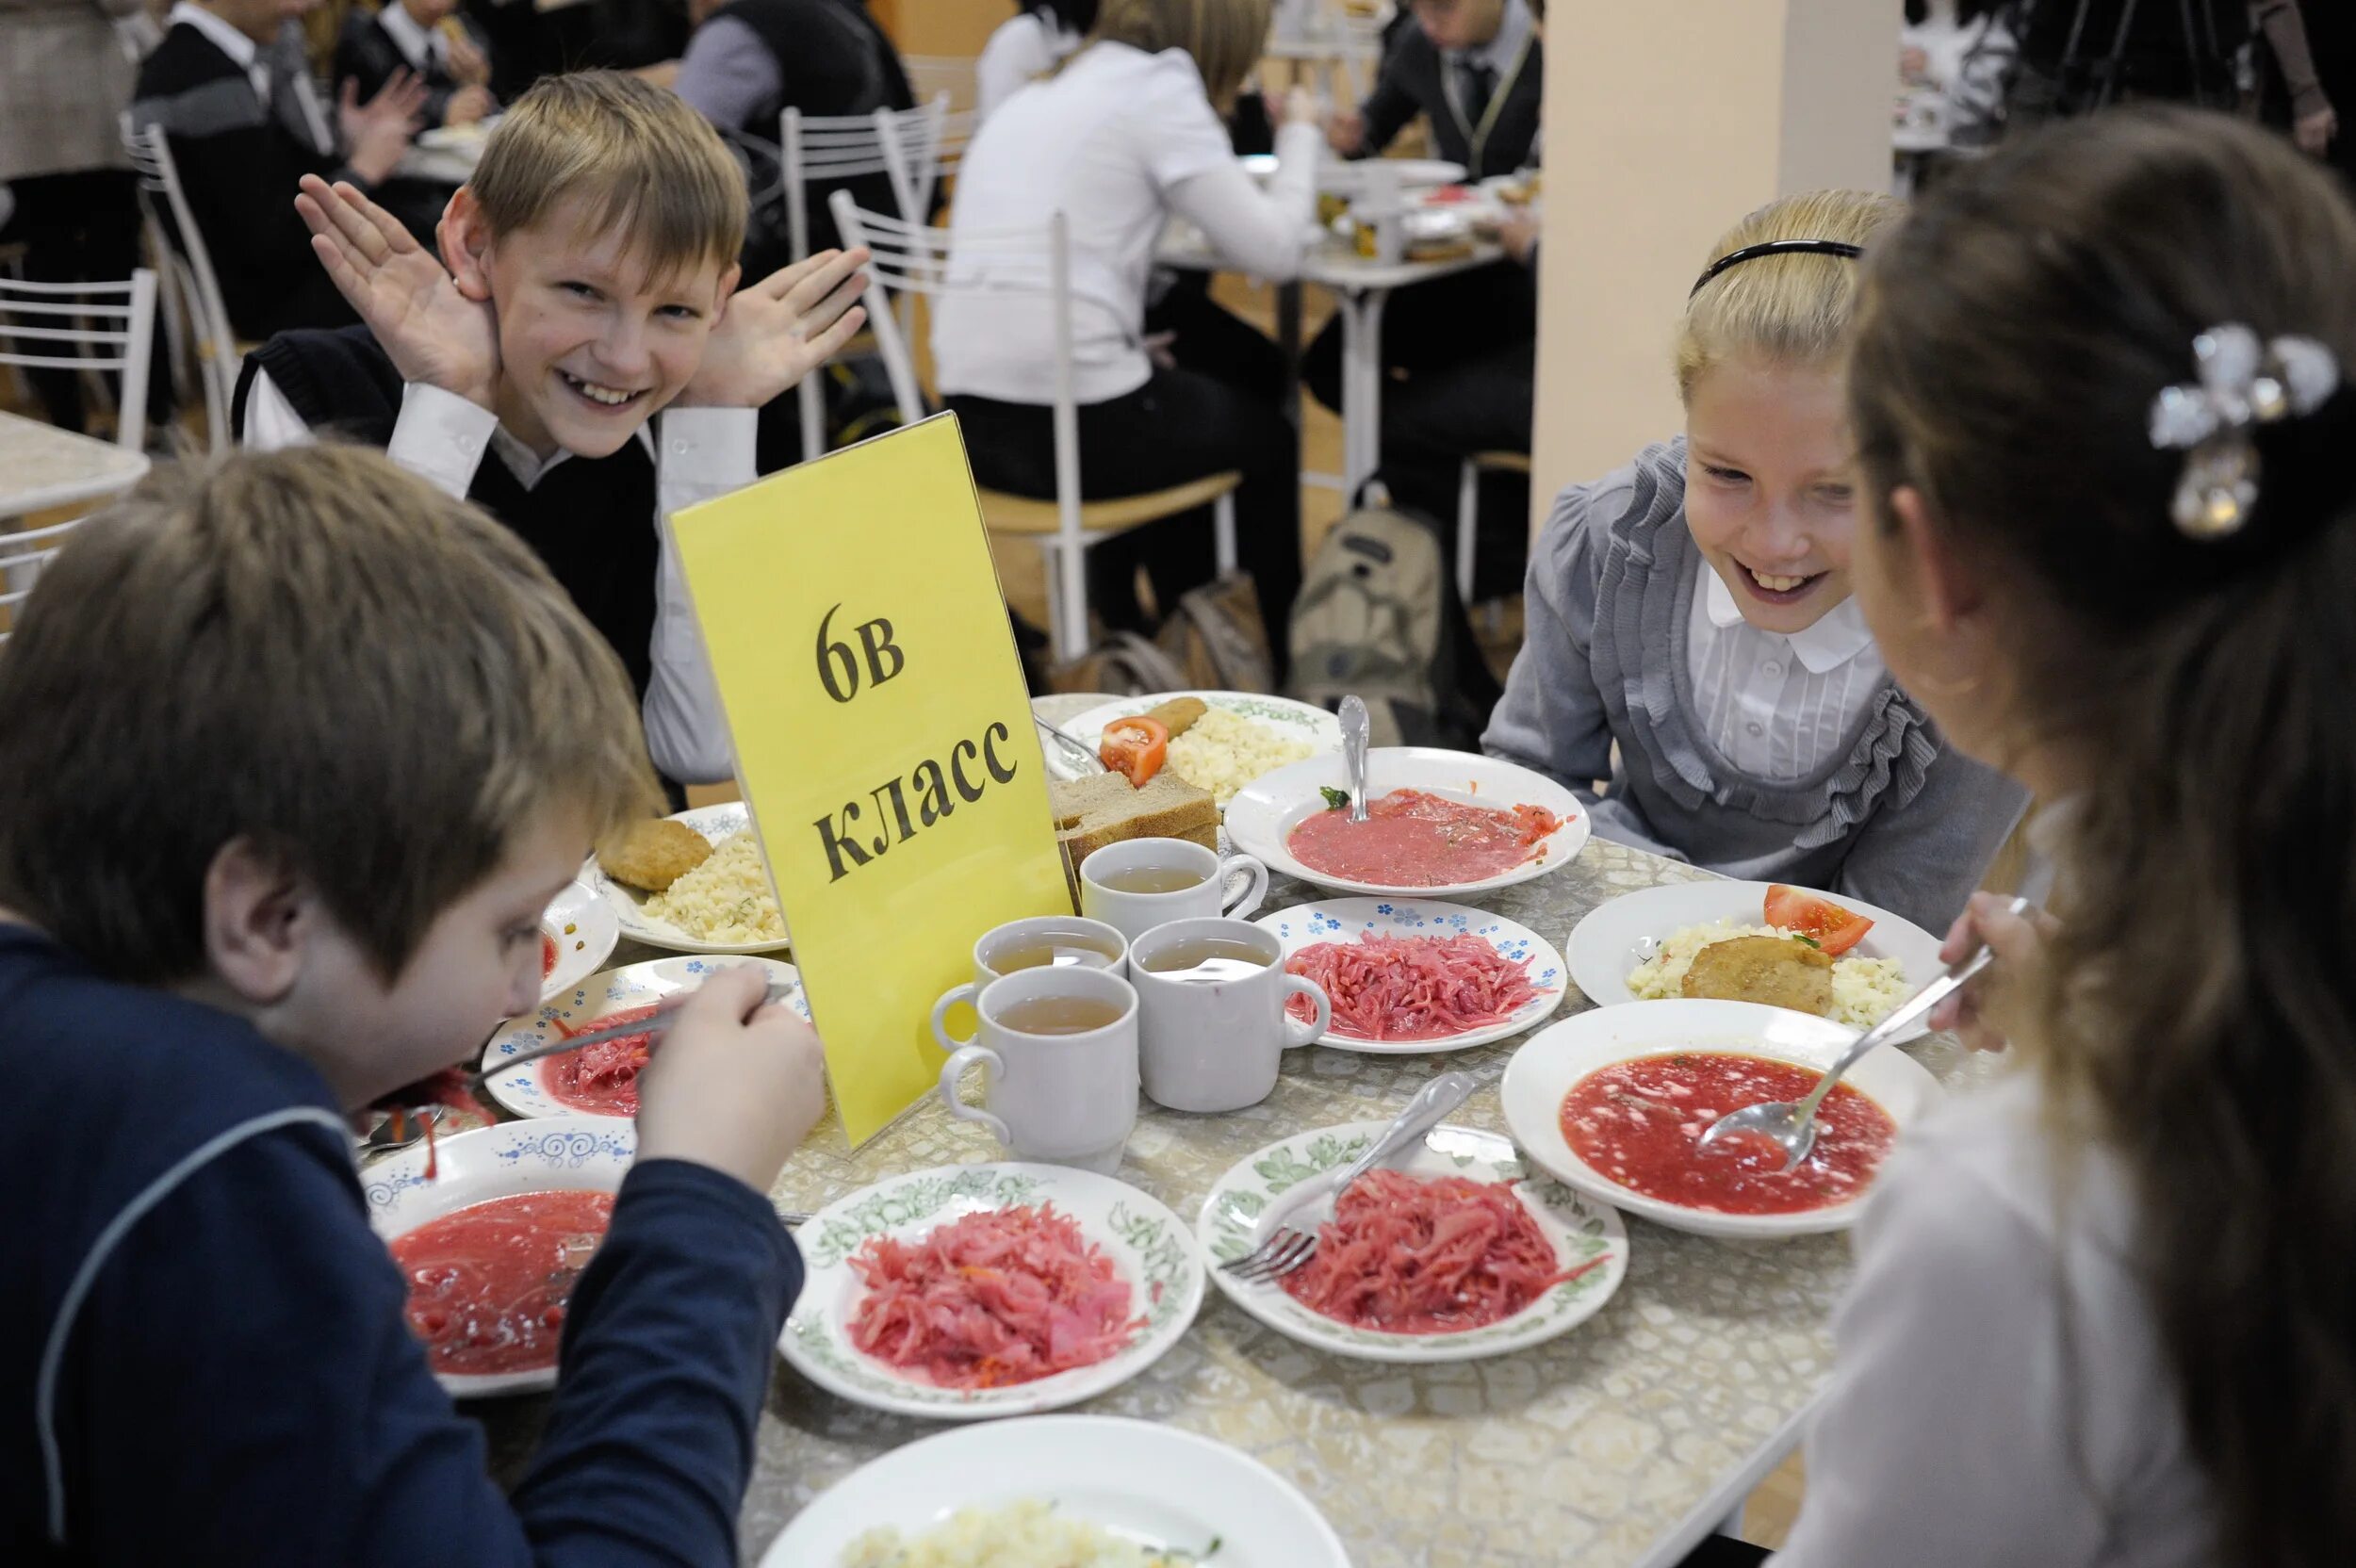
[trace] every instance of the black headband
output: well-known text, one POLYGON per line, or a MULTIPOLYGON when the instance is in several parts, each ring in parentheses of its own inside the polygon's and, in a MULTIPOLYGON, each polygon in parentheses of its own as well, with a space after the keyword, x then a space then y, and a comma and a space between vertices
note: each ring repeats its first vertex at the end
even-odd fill
POLYGON ((1717 259, 1701 275, 1689 293, 1689 299, 1723 271, 1741 263, 1766 256, 1790 253, 1821 253, 1853 259, 1862 254, 1861 247, 1842 241, 1816 238, 1800 238, 1767 241, 1740 248, 1717 259))

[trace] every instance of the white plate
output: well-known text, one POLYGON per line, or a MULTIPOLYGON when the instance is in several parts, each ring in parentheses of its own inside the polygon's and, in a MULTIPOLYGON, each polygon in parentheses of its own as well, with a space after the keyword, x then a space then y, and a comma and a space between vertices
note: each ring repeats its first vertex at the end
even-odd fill
POLYGON ((818 1494, 768 1548, 761 1568, 838 1568, 849 1547, 869 1530, 890 1525, 910 1538, 966 1507, 1002 1507, 1028 1499, 1051 1500, 1062 1511, 1153 1545, 1203 1549, 1215 1538, 1221 1544, 1205 1568, 1350 1568, 1340 1538, 1297 1488, 1237 1449, 1170 1426, 1103 1415, 1037 1416, 944 1432, 888 1451, 818 1494))
MULTIPOLYGON (((1751 927, 1764 923, 1763 904, 1770 884, 1715 879, 1661 886, 1627 893, 1595 908, 1574 928, 1563 949, 1572 980, 1597 1007, 1636 1002, 1627 976, 1656 955, 1671 934, 1691 925, 1725 922, 1751 927)), ((1901 1002, 1943 972, 1940 939, 1903 918, 1848 897, 1834 901, 1875 923, 1851 953, 1863 957, 1897 959, 1903 970, 1901 1002)), ((1900 1043, 1928 1034, 1927 1025, 1919 1025, 1895 1037, 1900 1043)))
MULTIPOLYGON (((532 1018, 510 1020, 487 1041, 480 1065, 486 1070, 501 1059, 555 1040, 559 1022, 577 1033, 587 1032, 598 1019, 699 987, 712 972, 734 964, 709 958, 681 956, 630 965, 588 977, 563 995, 545 999, 532 1018)), ((599 1121, 630 1119, 564 1104, 547 1088, 544 1075, 560 1057, 550 1056, 520 1069, 486 1078, 483 1086, 498 1103, 513 1114, 527 1118, 581 1118, 599 1121)), ((794 986, 786 1003, 806 1020, 811 1016, 794 967, 776 960, 755 959, 773 978, 794 986)))
MULTIPOLYGON (((1628 1059, 1683 1049, 1733 1051, 1824 1070, 1857 1037, 1856 1031, 1822 1019, 1771 1006, 1737 1002, 1674 1000, 1642 1005, 1599 1008, 1550 1025, 1525 1043, 1510 1061, 1499 1089, 1508 1128, 1532 1162, 1583 1193, 1671 1228, 1707 1235, 1765 1239, 1843 1230, 1853 1224, 1865 1204, 1866 1192, 1845 1204, 1794 1214, 1746 1216, 1694 1209, 1638 1194, 1593 1169, 1572 1151, 1560 1130, 1560 1108, 1572 1087, 1596 1070, 1628 1059)), ((1857 1062, 1842 1081, 1874 1100, 1903 1132, 1945 1097, 1932 1073, 1896 1049, 1877 1049, 1857 1062)))
POLYGON ((541 919, 542 931, 556 942, 558 956, 540 990, 543 1003, 574 988, 601 966, 616 945, 620 931, 618 916, 610 905, 586 884, 578 880, 567 885, 545 909, 541 919))
MULTIPOLYGON (((1115 720, 1134 716, 1180 697, 1195 697, 1213 708, 1269 726, 1287 736, 1310 742, 1317 752, 1339 753, 1343 742, 1337 716, 1319 707, 1279 696, 1216 691, 1189 691, 1128 697, 1088 710, 1058 727, 1092 751, 1100 745, 1104 728, 1115 720)), ((1052 745, 1042 745, 1050 776, 1069 780, 1082 776, 1085 772, 1052 745)))
POLYGON ((1366 192, 1372 183, 1386 176, 1400 189, 1407 190, 1462 183, 1467 172, 1464 165, 1446 160, 1422 158, 1369 158, 1350 161, 1330 156, 1321 160, 1317 182, 1319 191, 1353 198, 1366 192))
POLYGON ((1320 942, 1355 942, 1362 935, 1448 938, 1467 933, 1485 939, 1510 960, 1530 959, 1527 974, 1541 993, 1498 1023, 1427 1039, 1377 1041, 1330 1029, 1317 1043, 1338 1049, 1377 1055, 1407 1055, 1456 1051, 1494 1042, 1535 1025, 1555 1011, 1562 1000, 1566 972, 1562 955, 1538 933, 1502 917, 1446 902, 1354 898, 1323 900, 1291 906, 1259 918, 1255 923, 1278 938, 1284 958, 1320 942))
MULTIPOLYGON (((718 944, 698 939, 669 923, 646 915, 644 906, 649 895, 622 886, 607 876, 593 855, 584 864, 580 878, 614 908, 622 932, 636 941, 678 952, 712 955, 747 955, 786 951, 791 945, 788 939, 740 945, 718 944)), ((684 823, 716 845, 739 832, 750 830, 749 810, 742 802, 692 808, 673 815, 670 820, 684 823)))
MULTIPOLYGON (((634 1129, 630 1122, 608 1119, 568 1118, 499 1124, 437 1139, 437 1175, 426 1179, 427 1150, 420 1144, 387 1156, 362 1174, 371 1226, 388 1242, 460 1208, 498 1199, 555 1190, 617 1191, 634 1157, 634 1129)), ((543 1391, 555 1386, 554 1363, 536 1370, 493 1375, 435 1375, 445 1390, 457 1399, 543 1391)))
POLYGON ((1367 759, 1368 793, 1376 799, 1402 787, 1500 810, 1526 804, 1546 808, 1563 820, 1562 827, 1535 847, 1534 857, 1497 875, 1475 881, 1421 887, 1399 887, 1353 882, 1309 869, 1290 854, 1285 841, 1301 821, 1328 808, 1321 788, 1348 788, 1341 755, 1322 756, 1272 772, 1238 792, 1229 803, 1225 824, 1235 848, 1259 858, 1273 871, 1340 891, 1426 899, 1458 898, 1523 883, 1567 864, 1586 842, 1590 830, 1588 813, 1568 789, 1526 768, 1482 755, 1430 747, 1371 748, 1367 759))
POLYGON ((1160 1358, 1182 1337, 1202 1303, 1203 1271, 1182 1220, 1153 1198, 1112 1178, 1063 1167, 993 1163, 937 1168, 882 1181, 822 1209, 796 1233, 809 1274, 779 1342, 784 1358, 809 1380, 852 1402, 896 1413, 951 1421, 1031 1413, 1078 1402, 1122 1384, 1160 1358), (846 1331, 866 1290, 847 1261, 869 1238, 886 1234, 910 1242, 966 1214, 1050 1201, 1076 1220, 1086 1238, 1103 1248, 1133 1290, 1133 1307, 1148 1321, 1125 1348, 1104 1362, 1023 1383, 973 1391, 948 1390, 913 1379, 854 1348, 846 1331))
MULTIPOLYGON (((1460 1175, 1481 1181, 1522 1181, 1517 1194, 1551 1241, 1563 1269, 1592 1264, 1585 1273, 1557 1284, 1519 1313, 1494 1325, 1453 1333, 1399 1334, 1349 1327, 1308 1309, 1274 1282, 1246 1283, 1214 1266, 1211 1275, 1230 1299, 1248 1314, 1303 1344, 1336 1354, 1390 1363, 1430 1364, 1511 1353, 1553 1338, 1593 1315, 1616 1290, 1627 1270, 1628 1247, 1623 1223, 1609 1207, 1587 1200, 1543 1175, 1531 1177, 1511 1140, 1492 1133, 1443 1123, 1399 1169, 1419 1177, 1460 1175)), ((1296 1135, 1249 1155, 1217 1181, 1198 1217, 1196 1238, 1215 1265, 1245 1255, 1282 1211, 1271 1200, 1303 1180, 1358 1159, 1389 1124, 1367 1120, 1296 1135)))

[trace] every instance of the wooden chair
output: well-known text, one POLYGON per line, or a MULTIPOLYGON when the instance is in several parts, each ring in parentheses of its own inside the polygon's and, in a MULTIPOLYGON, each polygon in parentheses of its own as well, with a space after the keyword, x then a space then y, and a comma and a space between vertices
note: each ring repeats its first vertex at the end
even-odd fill
POLYGON ((157 276, 140 268, 125 282, 46 283, 0 278, 0 364, 14 368, 117 372, 121 378, 116 443, 134 452, 143 451, 150 359, 157 304, 157 276))
MULTIPOLYGON (((1234 498, 1242 474, 1230 470, 1144 495, 1088 501, 1080 497, 1080 452, 1074 384, 1068 223, 1060 213, 1045 227, 961 232, 957 244, 1003 257, 1031 258, 1023 270, 1044 280, 1031 296, 1049 298, 1055 325, 1054 427, 1056 495, 1053 501, 979 488, 980 508, 990 530, 1036 538, 1050 567, 1050 631, 1055 657, 1065 662, 1086 654, 1089 639, 1085 551, 1119 532, 1210 505, 1214 510, 1217 567, 1223 575, 1237 564, 1234 498)), ((846 241, 871 248, 870 285, 883 295, 1004 300, 1021 295, 1004 287, 979 288, 950 282, 950 231, 859 209, 846 192, 837 191, 829 204, 846 241)), ((913 423, 928 412, 908 341, 893 310, 880 307, 871 313, 878 344, 904 421, 913 423)))

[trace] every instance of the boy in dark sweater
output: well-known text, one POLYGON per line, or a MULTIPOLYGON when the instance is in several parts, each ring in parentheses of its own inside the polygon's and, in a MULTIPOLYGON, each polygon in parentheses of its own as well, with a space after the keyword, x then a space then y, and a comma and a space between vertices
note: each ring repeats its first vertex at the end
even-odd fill
POLYGON ((424 91, 406 72, 388 81, 363 105, 348 84, 335 105, 322 105, 313 88, 297 19, 318 0, 183 0, 171 10, 166 37, 140 66, 129 116, 134 127, 163 126, 197 230, 212 261, 231 327, 242 338, 259 339, 284 328, 350 321, 353 314, 311 261, 306 232, 289 205, 299 176, 322 174, 368 191, 389 180, 410 143, 424 91))
POLYGON ((658 770, 681 784, 727 779, 734 766, 685 586, 663 539, 665 514, 754 481, 756 413, 838 350, 862 323, 863 252, 823 253, 739 292, 734 286, 748 198, 741 172, 714 131, 673 94, 619 73, 591 72, 544 79, 510 107, 439 225, 439 260, 355 188, 306 176, 296 203, 323 268, 366 324, 337 332, 285 333, 248 358, 234 413, 242 444, 263 450, 308 441, 320 427, 384 447, 395 462, 490 511, 533 547, 615 651, 642 698, 646 737, 658 770))
POLYGON ((646 809, 654 795, 619 664, 530 552, 499 525, 362 449, 237 457, 210 474, 165 471, 81 528, 41 577, 0 663, 0 1000, 12 1091, 0 1102, 0 1165, 16 1210, 0 1233, 0 1534, 10 1563, 337 1564, 730 1563, 774 1340, 801 1278, 798 1255, 763 1194, 824 1105, 818 1044, 747 970, 718 974, 679 1011, 643 1078, 635 1161, 569 1305, 546 1441, 511 1498, 486 1478, 482 1432, 453 1411, 405 1321, 406 1282, 371 1230, 343 1115, 459 1057, 538 994, 537 915, 602 830, 646 809))
POLYGON ((374 12, 356 7, 344 18, 333 59, 336 80, 355 82, 358 94, 372 96, 404 71, 417 74, 425 88, 420 117, 430 126, 461 126, 480 122, 499 106, 489 88, 495 70, 485 40, 458 11, 457 0, 387 0, 374 12))

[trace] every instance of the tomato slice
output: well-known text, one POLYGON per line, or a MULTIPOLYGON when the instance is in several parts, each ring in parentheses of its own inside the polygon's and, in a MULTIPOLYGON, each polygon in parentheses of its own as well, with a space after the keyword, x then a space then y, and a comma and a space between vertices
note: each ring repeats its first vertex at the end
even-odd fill
POLYGON ((1873 922, 1811 890, 1781 885, 1771 885, 1763 905, 1766 924, 1809 937, 1827 956, 1839 956, 1851 949, 1872 929, 1873 922))
POLYGON ((1117 721, 1105 727, 1100 742, 1100 759, 1109 770, 1124 775, 1133 787, 1142 787, 1160 770, 1166 760, 1170 736, 1169 728, 1159 721, 1143 715, 1117 721))

